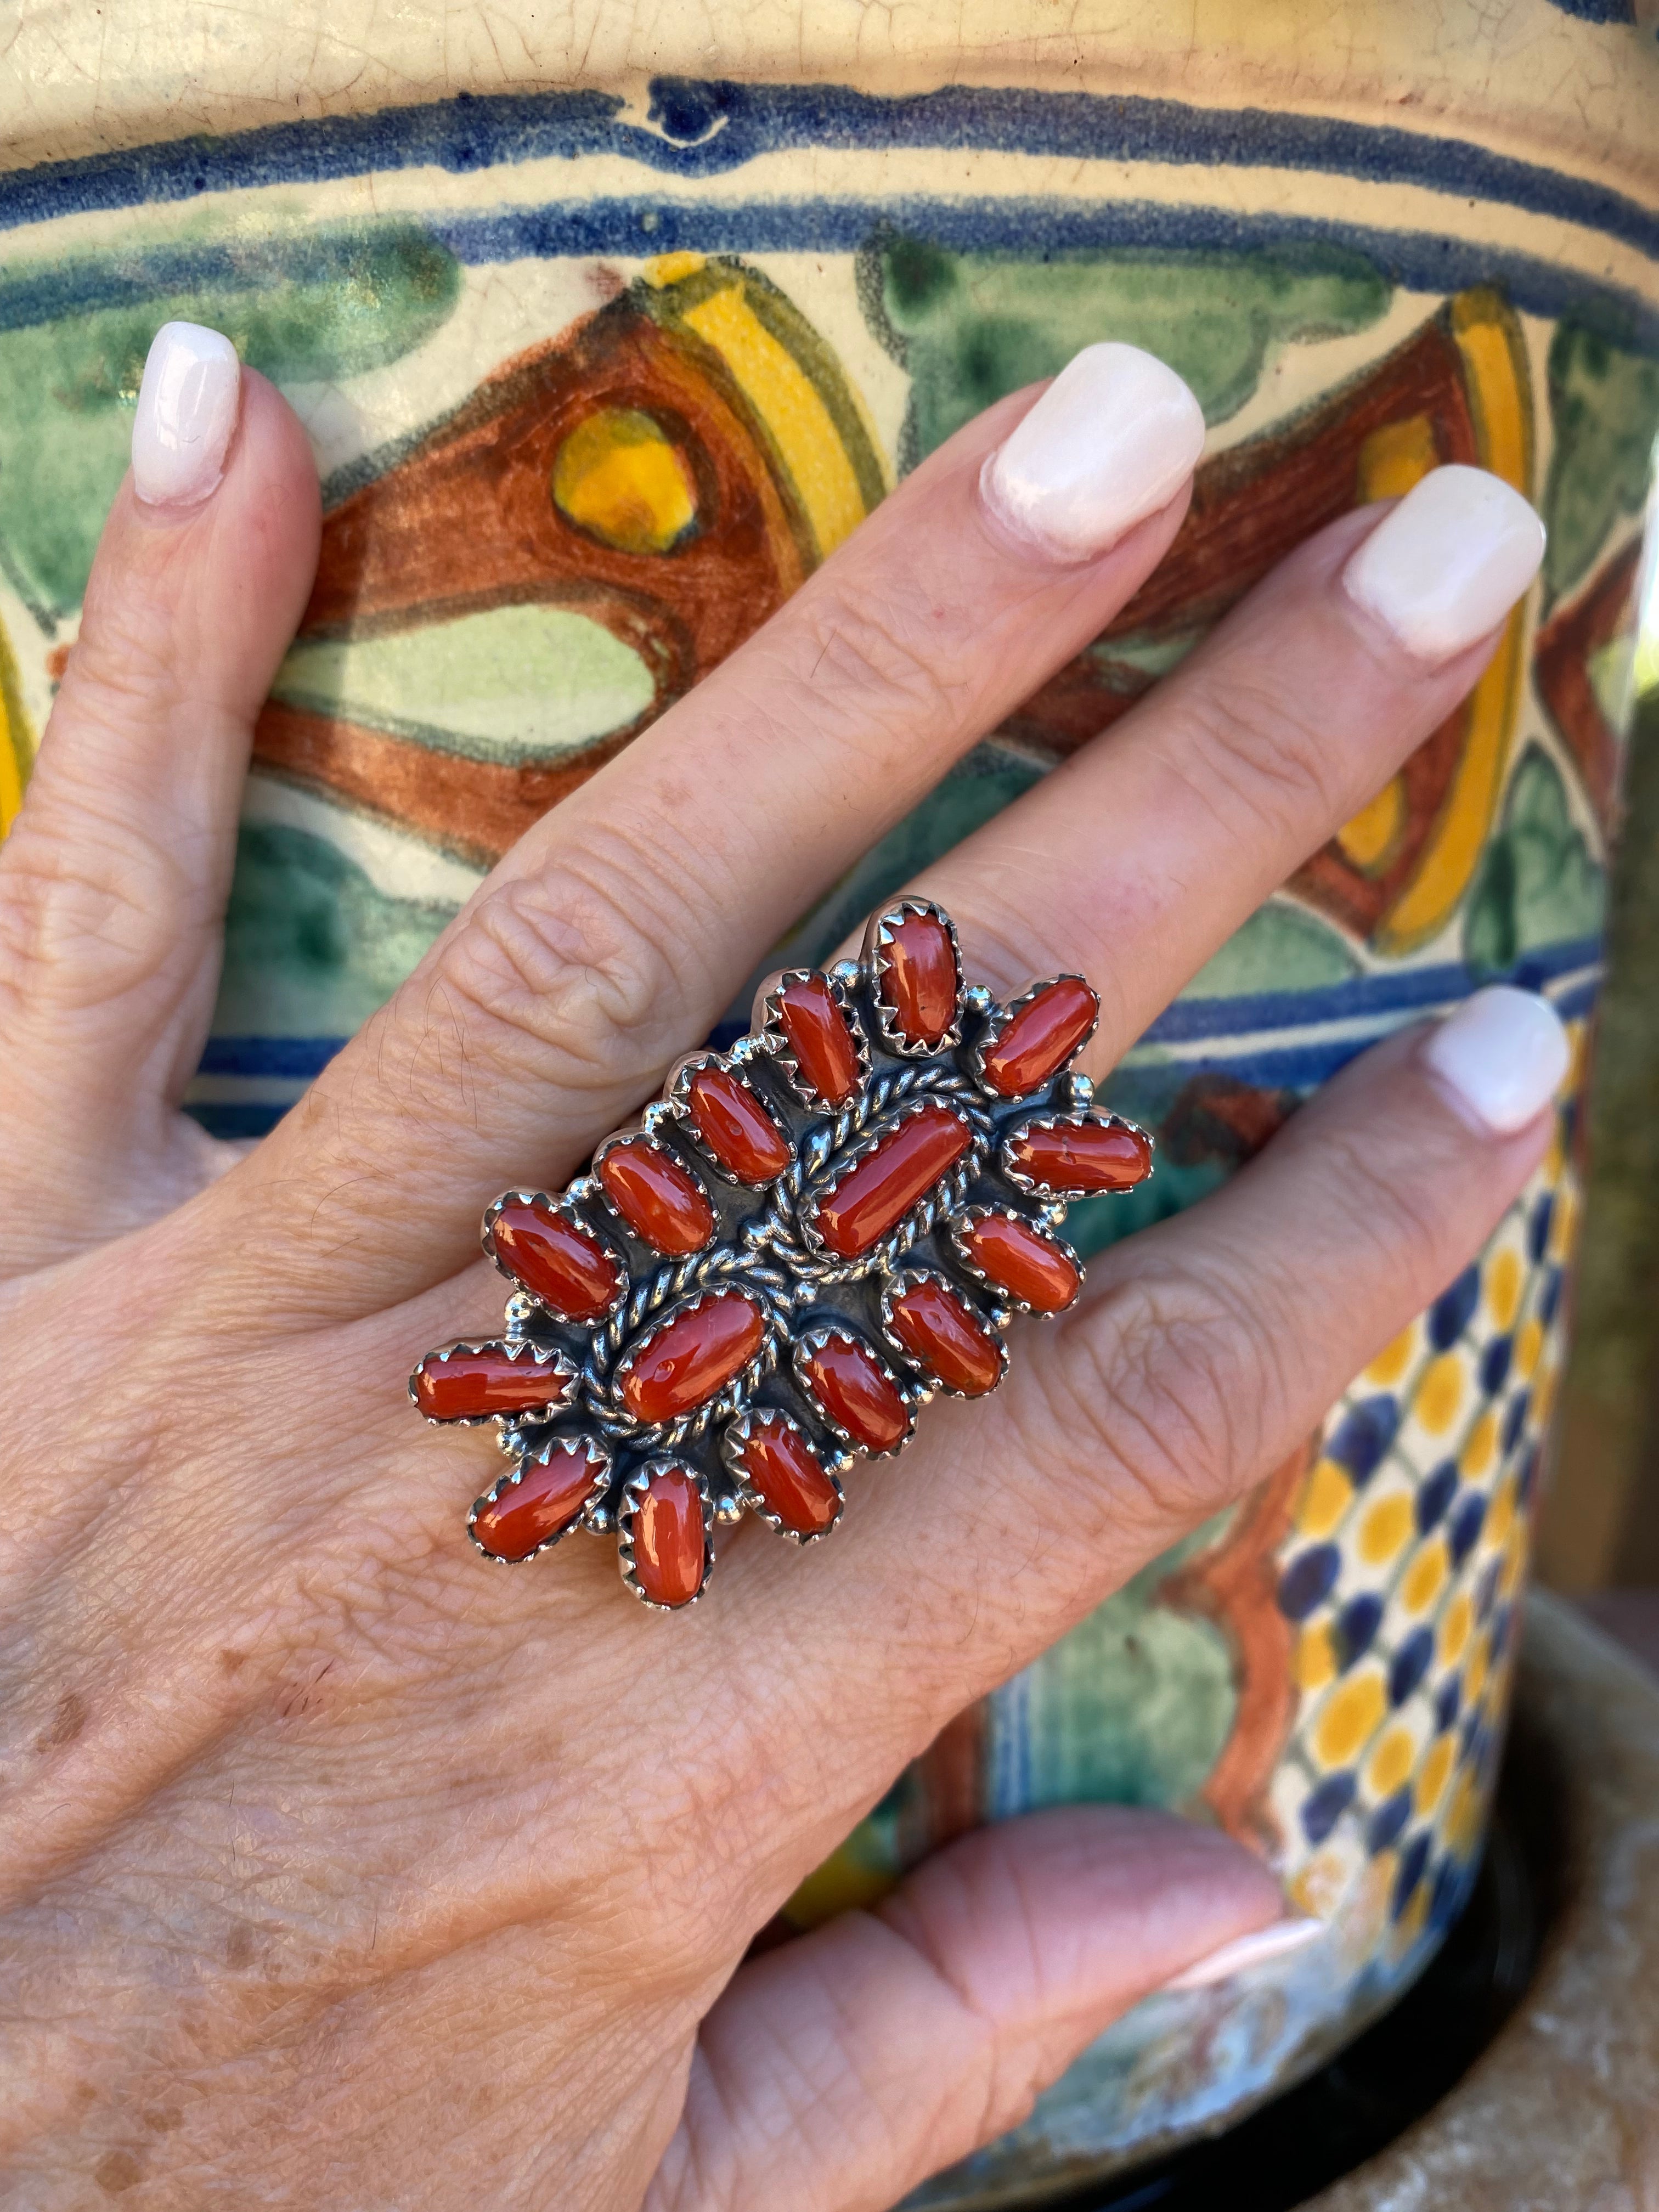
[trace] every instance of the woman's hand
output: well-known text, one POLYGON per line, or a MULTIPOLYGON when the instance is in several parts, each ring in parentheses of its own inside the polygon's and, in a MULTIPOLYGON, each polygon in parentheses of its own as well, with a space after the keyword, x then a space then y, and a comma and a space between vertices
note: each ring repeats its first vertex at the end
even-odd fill
MULTIPOLYGON (((888 1902, 743 1966, 749 1939, 942 1726, 1290 1451, 1365 1359, 1466 1264, 1542 1154, 1564 1051, 1554 1016, 1513 992, 1359 1062, 1219 1195, 1096 1261, 1084 1299, 1057 1325, 1016 1329, 1011 1379, 984 1407, 934 1406, 901 1464, 852 1476, 845 1526, 805 1557, 753 1524, 723 1534, 721 1574, 693 1615, 653 1616, 620 1590, 612 1547, 570 1543, 534 1571, 487 1569, 465 1539, 465 1507, 499 1465, 487 1435, 421 1429, 403 1378, 431 1344, 498 1322, 501 1288, 477 1249, 480 1212, 510 1182, 556 1187, 709 1029, 782 929, 999 720, 1099 631, 1155 567, 1182 519, 1202 428, 1189 393, 1147 356, 1103 347, 975 420, 917 471, 755 639, 511 852, 396 996, 247 1157, 212 1144, 177 1108, 206 1033, 250 727, 306 599, 318 539, 317 479, 295 417, 218 340, 173 326, 151 354, 134 447, 25 809, 0 858, 0 1417, 8 1446, 0 1547, 0 1866, 6 2055, 0 2158, 29 2212, 270 2204, 325 2212, 471 2206, 871 2212, 1008 2124, 1103 2025, 1152 1987, 1281 1911, 1269 1875, 1224 1838, 1164 1817, 1080 1808, 972 1835, 919 1870, 888 1902)), ((1530 511, 1490 477, 1445 470, 1395 508, 1354 514, 1302 548, 1142 705, 927 873, 963 933, 969 974, 1004 991, 1061 968, 1091 975, 1105 1000, 1091 1067, 1103 1072, 1261 900, 1379 788, 1473 683, 1540 545, 1530 511)))

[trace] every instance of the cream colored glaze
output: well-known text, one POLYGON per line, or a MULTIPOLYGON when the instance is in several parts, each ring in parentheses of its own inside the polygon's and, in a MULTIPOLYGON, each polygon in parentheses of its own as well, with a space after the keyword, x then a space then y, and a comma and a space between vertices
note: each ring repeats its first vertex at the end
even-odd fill
POLYGON ((956 83, 1039 85, 1394 121, 1403 128, 1457 134, 1639 193, 1659 193, 1659 57, 1653 35, 1659 0, 1638 0, 1639 27, 1593 24, 1536 0, 1498 7, 1475 0, 665 0, 629 7, 612 0, 511 0, 459 6, 440 0, 258 0, 238 9, 198 0, 18 0, 0 56, 0 168, 179 137, 444 98, 463 89, 483 94, 579 84, 620 92, 644 119, 648 81, 656 75, 852 82, 889 94, 956 83))

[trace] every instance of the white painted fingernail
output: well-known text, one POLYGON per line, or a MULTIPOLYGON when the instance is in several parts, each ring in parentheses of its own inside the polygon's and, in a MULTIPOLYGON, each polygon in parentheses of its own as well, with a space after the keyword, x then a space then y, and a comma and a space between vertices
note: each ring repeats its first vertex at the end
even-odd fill
POLYGON ((1486 1131, 1507 1135, 1528 1126, 1555 1095, 1568 1069, 1571 1049, 1562 1020, 1547 1000, 1530 992, 1499 983, 1478 991, 1430 1034, 1423 1048, 1425 1061, 1466 1116, 1486 1131))
POLYGON ((240 364, 234 347, 222 333, 191 323, 173 320, 156 333, 147 356, 132 432, 131 459, 134 488, 139 498, 149 504, 186 505, 203 500, 219 483, 240 405, 240 364))
POLYGON ((1075 356, 986 464, 980 480, 985 502, 1012 533, 1049 557, 1075 562, 1101 555, 1137 524, 1170 502, 1190 475, 1202 452, 1206 429, 1199 403, 1183 380, 1158 358, 1130 344, 1107 342, 1089 346, 1075 356))
POLYGON ((1173 1991, 1201 1989, 1226 1979, 1236 1974, 1301 1950, 1326 1933, 1326 1923, 1318 1918, 1289 1917, 1231 1942, 1204 1956, 1161 1986, 1173 1991))
POLYGON ((1351 598, 1389 630, 1415 659, 1436 666, 1488 635, 1533 581, 1547 543, 1544 526, 1529 503, 1502 479, 1481 469, 1448 464, 1424 477, 1366 538, 1346 563, 1342 581, 1351 598))

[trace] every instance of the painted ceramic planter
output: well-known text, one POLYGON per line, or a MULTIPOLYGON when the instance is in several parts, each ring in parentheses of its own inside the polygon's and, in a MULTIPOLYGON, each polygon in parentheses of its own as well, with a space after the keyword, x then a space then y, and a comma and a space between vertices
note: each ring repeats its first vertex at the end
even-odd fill
MULTIPOLYGON (((1109 27, 1093 38, 1081 80, 1053 58, 931 69, 926 51, 866 65, 850 46, 832 83, 694 79, 432 100, 46 161, 0 177, 0 815, 13 811, 75 627, 97 527, 120 474, 144 349, 168 316, 213 322, 285 387, 311 426, 328 511, 317 589, 258 731, 218 1017, 192 1098, 209 1127, 240 1134, 264 1128, 417 957, 492 859, 754 629, 917 460, 982 404, 1104 336, 1149 345, 1194 385, 1212 431, 1191 514, 1164 566, 1108 632, 978 748, 780 949, 815 959, 895 886, 1126 711, 1283 552, 1354 502, 1402 492, 1437 461, 1478 461, 1538 501, 1551 529, 1545 574, 1477 690, 1389 786, 1241 931, 1125 1059, 1105 1098, 1158 1134, 1160 1172, 1143 1193, 1073 1217, 1096 1245, 1212 1190, 1322 1080, 1376 1036, 1502 975, 1547 990, 1582 1041, 1593 1006, 1642 501, 1659 409, 1659 216, 1558 138, 1536 159, 1460 85, 1493 82, 1473 9, 1463 65, 1439 63, 1432 130, 1343 94, 1245 107, 1135 50, 1115 83, 1109 27)), ((1578 1185, 1571 1102, 1554 1152, 1477 1263, 1358 1378, 1321 1430, 1255 1495, 1148 1569, 1040 1662, 955 1724, 793 1904, 797 1924, 877 1893, 927 1847, 977 1821, 1078 1798, 1176 1805, 1264 1850, 1329 1940, 1218 1990, 1151 2000, 1100 2041, 1018 2133, 917 2200, 959 2207, 1127 2160, 1267 2093, 1317 2060, 1419 1969, 1466 1892, 1502 1732, 1528 1540, 1557 1375, 1578 1185)), ((1651 66, 1618 7, 1523 3, 1563 111, 1609 71, 1651 66)))

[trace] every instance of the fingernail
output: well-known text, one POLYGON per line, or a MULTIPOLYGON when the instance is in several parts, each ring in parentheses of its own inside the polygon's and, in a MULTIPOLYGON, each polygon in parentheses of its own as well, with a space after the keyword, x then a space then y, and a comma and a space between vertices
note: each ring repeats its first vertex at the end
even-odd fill
POLYGON ((1237 1973, 1303 1949, 1326 1933, 1326 1923, 1318 1918, 1292 1917, 1281 1920, 1225 1944, 1206 1954, 1161 1986, 1172 1991, 1201 1989, 1222 1981, 1237 1973))
POLYGON ((1479 468, 1448 464, 1422 478, 1362 544, 1346 564, 1342 580, 1350 597, 1389 630, 1413 657, 1431 665, 1441 664, 1489 635, 1528 586, 1541 562, 1546 542, 1544 526, 1529 503, 1500 478, 1479 468))
POLYGON ((163 325, 154 338, 145 363, 131 438, 131 463, 135 492, 147 504, 191 505, 206 496, 220 481, 240 403, 240 364, 234 347, 222 333, 191 323, 174 320, 163 325))
POLYGON ((1535 994, 1500 983, 1479 990, 1431 1031, 1424 1046, 1424 1059, 1465 1115, 1487 1132, 1507 1135, 1527 1127, 1555 1095, 1568 1069, 1571 1053, 1566 1030, 1553 1006, 1535 994))
POLYGON ((1073 561, 1095 557, 1171 500, 1190 475, 1202 451, 1206 429, 1199 404, 1183 380, 1158 358, 1130 344, 1109 343, 1090 345, 1074 356, 987 463, 981 475, 981 496, 1012 532, 1050 557, 1073 561))

